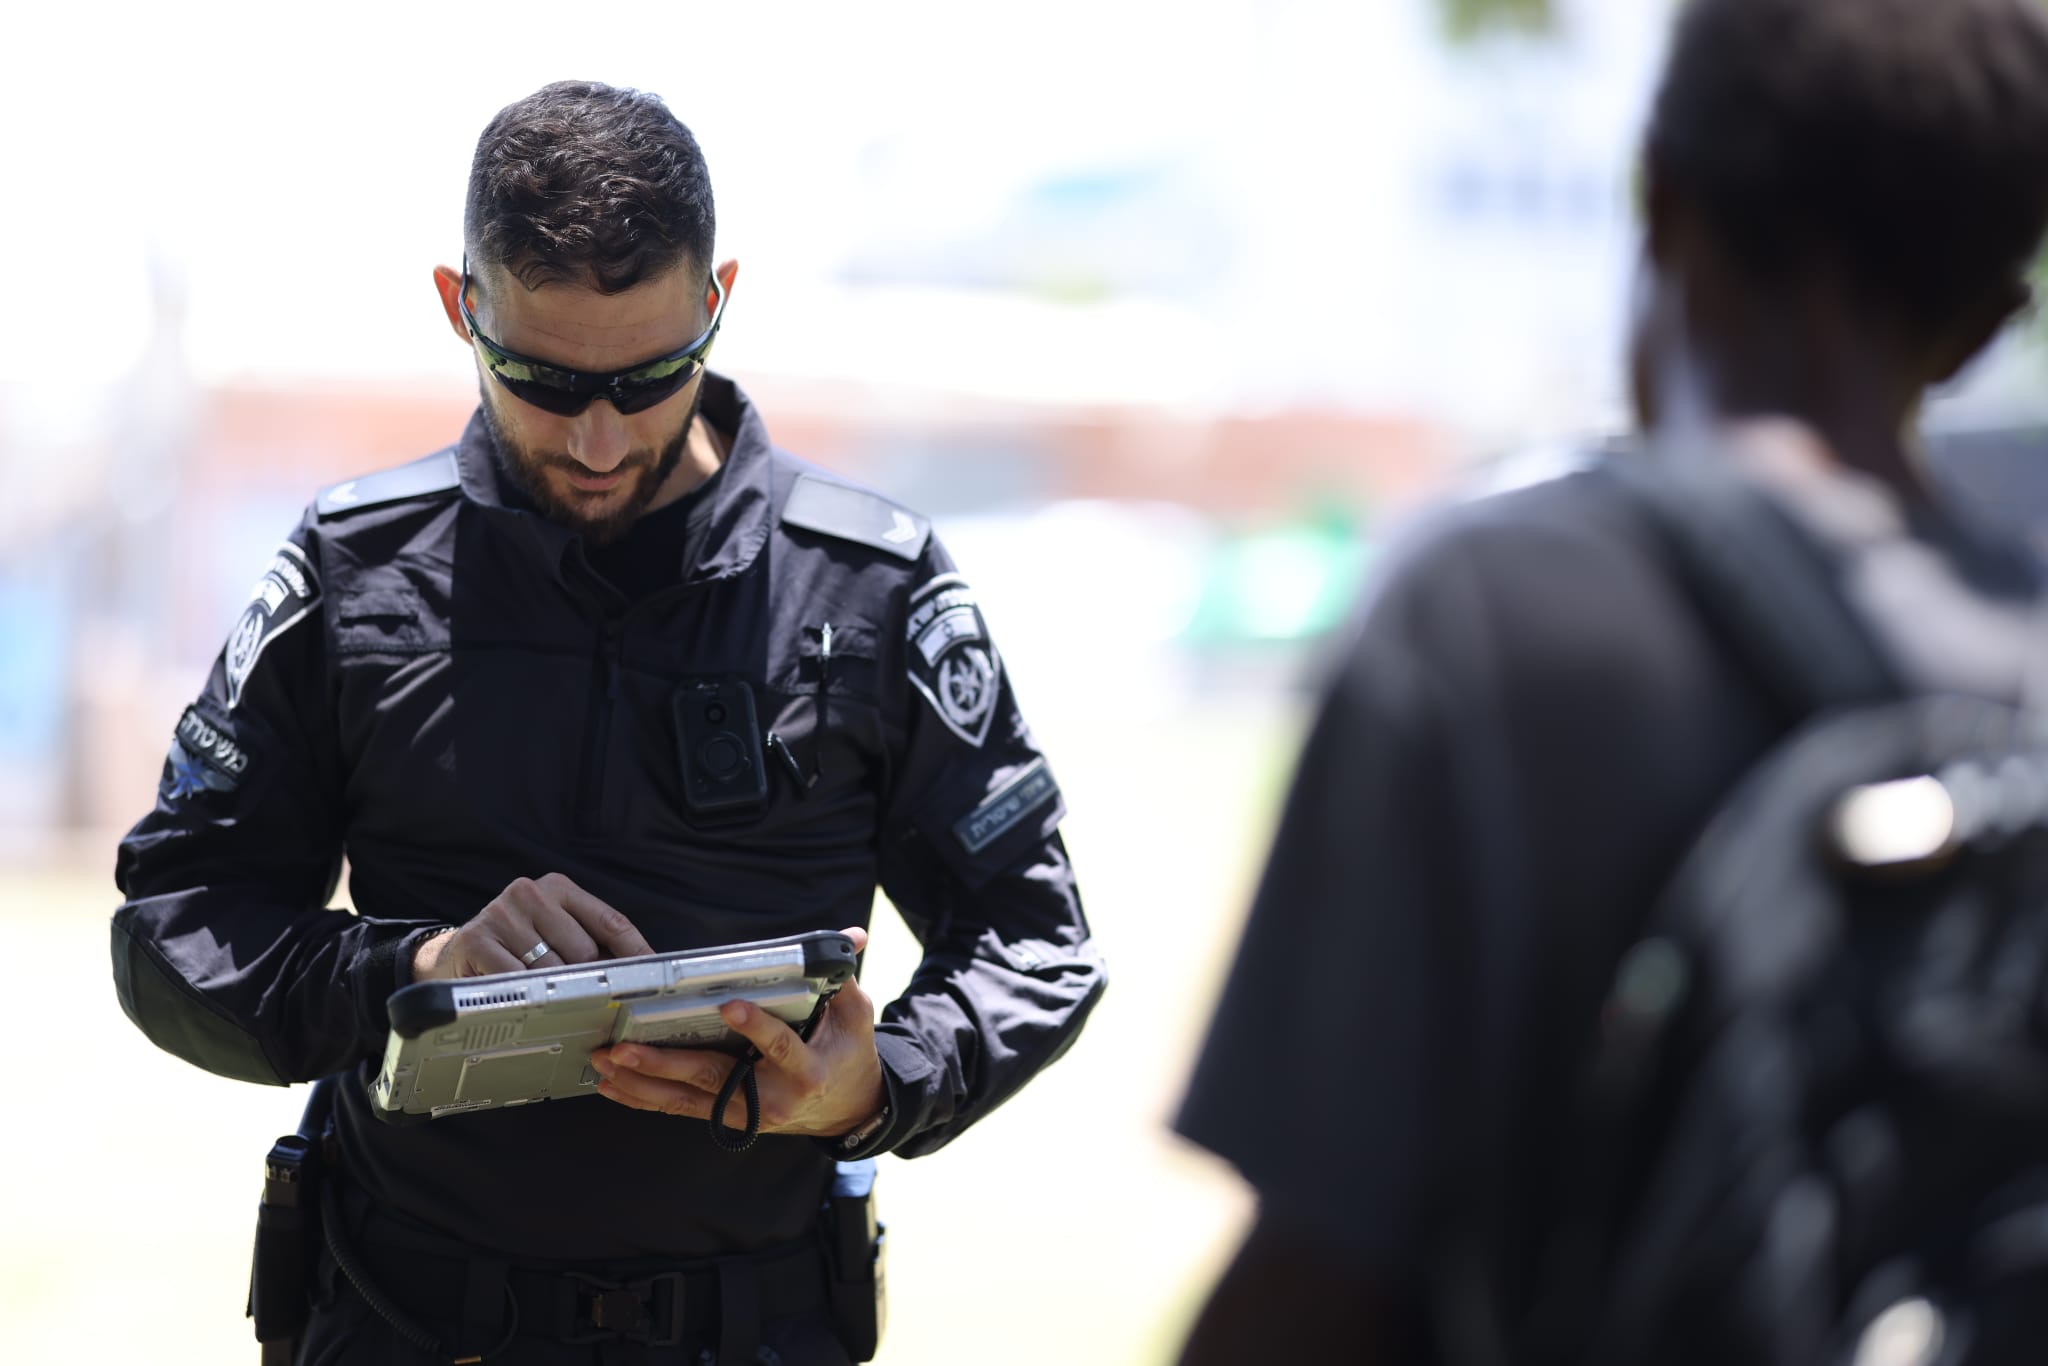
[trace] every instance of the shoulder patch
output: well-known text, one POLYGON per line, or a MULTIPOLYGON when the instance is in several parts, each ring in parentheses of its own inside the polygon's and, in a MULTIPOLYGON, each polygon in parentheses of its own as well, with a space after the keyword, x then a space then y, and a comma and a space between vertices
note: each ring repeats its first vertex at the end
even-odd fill
POLYGON ((781 520, 785 524, 869 546, 909 562, 918 560, 930 535, 930 521, 900 507, 876 494, 806 474, 799 477, 784 507, 781 520))
POLYGON ((228 709, 233 712, 261 653, 274 638, 304 618, 319 599, 320 587, 312 565, 298 545, 288 541, 281 545, 270 567, 253 587, 250 601, 237 621, 223 654, 228 709))
POLYGON ((954 825, 953 832, 969 854, 979 854, 1020 824, 1024 819, 1060 797, 1059 789, 1044 759, 1040 756, 954 825))
POLYGON ((250 765, 250 756, 229 730, 208 720, 194 707, 188 707, 179 721, 166 760, 160 789, 168 800, 177 801, 202 791, 231 791, 238 787, 250 765))
POLYGON ((315 501, 316 515, 323 518, 368 507, 444 492, 459 487, 459 472, 454 449, 450 447, 404 465, 358 477, 322 490, 315 501))
POLYGON ((1000 693, 1001 663, 972 590, 958 573, 936 576, 916 592, 910 600, 906 636, 909 679, 952 733, 978 749, 989 733, 1000 693))

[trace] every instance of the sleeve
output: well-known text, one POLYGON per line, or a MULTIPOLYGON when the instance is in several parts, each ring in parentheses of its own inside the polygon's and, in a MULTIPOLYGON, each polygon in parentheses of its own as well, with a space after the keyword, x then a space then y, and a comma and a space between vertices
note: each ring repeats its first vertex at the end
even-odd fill
POLYGON ((1456 768, 1444 672, 1404 625, 1398 592, 1382 595, 1325 691, 1304 746, 1258 892, 1175 1126, 1179 1133, 1232 1162, 1261 1197, 1261 1218, 1311 1243, 1399 1273, 1420 1263, 1460 1122, 1454 1117, 1476 1011, 1470 1002, 1473 919, 1463 860, 1486 856, 1465 839, 1453 801, 1456 768))
POLYGON ((882 1010, 876 1036, 889 1094, 889 1120, 857 1155, 890 1150, 909 1157, 935 1151, 999 1105, 1071 1046, 1106 984, 1105 967, 1094 949, 1067 851, 1056 829, 1066 810, 1056 780, 1027 727, 973 591, 934 541, 920 565, 921 578, 909 599, 902 654, 906 668, 904 754, 885 799, 882 834, 881 887, 923 945, 924 955, 904 994, 882 1010))
POLYGON ((383 1012, 403 943, 428 928, 424 922, 379 921, 325 908, 338 879, 343 843, 343 772, 327 657, 321 586, 308 523, 301 523, 259 579, 202 691, 176 724, 153 809, 120 842, 115 877, 126 902, 113 916, 111 952, 116 991, 127 1015, 156 1045, 211 1072, 271 1085, 315 1079, 381 1053, 387 1028, 383 1012))

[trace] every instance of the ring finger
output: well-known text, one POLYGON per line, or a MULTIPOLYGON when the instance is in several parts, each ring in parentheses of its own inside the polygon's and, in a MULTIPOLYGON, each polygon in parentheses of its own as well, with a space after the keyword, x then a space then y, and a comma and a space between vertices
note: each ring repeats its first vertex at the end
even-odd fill
POLYGON ((530 961, 529 966, 550 966, 588 962, 602 956, 598 946, 573 915, 556 906, 546 905, 534 910, 531 915, 532 936, 513 950, 522 955, 544 945, 547 953, 530 961))

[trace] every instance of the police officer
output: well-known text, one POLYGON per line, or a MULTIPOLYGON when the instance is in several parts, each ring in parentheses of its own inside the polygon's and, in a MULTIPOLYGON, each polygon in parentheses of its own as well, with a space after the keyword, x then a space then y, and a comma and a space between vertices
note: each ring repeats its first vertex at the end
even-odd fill
POLYGON ((354 1273, 322 1251, 301 1360, 449 1360, 844 1361, 867 1347, 833 1340, 815 1222, 838 1159, 936 1151, 1070 1047, 1104 983, 1058 828, 1065 806, 1021 713, 975 596, 919 515, 777 450, 751 401, 704 365, 734 292, 736 262, 713 266, 713 192, 692 134, 651 94, 561 82, 503 109, 479 139, 466 197, 464 265, 435 272, 448 323, 479 365, 481 406, 447 450, 324 490, 274 556, 172 741, 155 805, 120 845, 112 962, 123 1009, 160 1046, 218 1074, 275 1085, 339 1074, 331 1142, 354 1273), (924 957, 905 993, 879 1011, 857 985, 840 992, 810 1038, 739 1002, 725 1016, 757 1049, 762 1138, 743 1154, 718 1150, 702 1124, 732 1060, 714 1052, 617 1047, 594 1057, 602 1101, 536 1105, 395 1128, 373 1117, 363 1083, 383 1055, 386 998, 404 983, 848 928, 861 941, 878 883, 922 942, 924 957), (755 713, 710 745, 687 703, 707 696, 755 713), (328 909, 345 853, 356 915, 328 909))

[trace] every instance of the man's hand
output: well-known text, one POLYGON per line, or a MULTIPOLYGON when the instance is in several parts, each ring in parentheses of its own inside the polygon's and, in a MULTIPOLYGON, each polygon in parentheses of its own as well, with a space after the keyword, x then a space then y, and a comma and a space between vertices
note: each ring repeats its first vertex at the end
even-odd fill
POLYGON ((650 954, 651 946, 624 915, 580 888, 565 875, 550 873, 537 880, 518 878, 472 919, 454 931, 420 942, 412 964, 414 981, 455 978, 650 954), (547 953, 532 953, 544 945, 547 953))
MULTIPOLYGON (((807 1043, 785 1022, 743 1001, 728 1002, 720 1011, 728 1026, 754 1044, 763 1056, 756 1064, 762 1131, 832 1138, 847 1133, 882 1111, 887 1093, 874 1040, 874 1004, 855 981, 849 980, 835 995, 807 1043)), ((709 1117, 717 1094, 737 1060, 721 1052, 624 1044, 594 1051, 591 1062, 602 1078, 599 1093, 632 1108, 703 1119, 709 1117)), ((733 1129, 745 1126, 744 1097, 735 1094, 723 1119, 733 1129)), ((846 929, 858 952, 866 946, 865 930, 846 929)))

